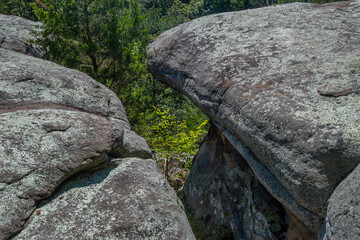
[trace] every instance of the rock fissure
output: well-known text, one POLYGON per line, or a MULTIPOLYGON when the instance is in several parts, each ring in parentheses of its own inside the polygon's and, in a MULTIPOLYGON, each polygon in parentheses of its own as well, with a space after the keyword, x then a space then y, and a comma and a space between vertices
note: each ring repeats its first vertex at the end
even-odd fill
POLYGON ((326 91, 318 89, 317 90, 319 94, 320 95, 328 97, 335 97, 346 96, 353 93, 358 94, 360 93, 360 89, 348 89, 343 91, 337 92, 330 91, 326 91))
POLYGON ((56 168, 65 174, 67 174, 57 185, 57 186, 48 196, 44 196, 43 198, 34 200, 36 199, 33 198, 28 196, 18 196, 17 194, 17 198, 26 200, 30 200, 34 201, 34 205, 32 209, 29 210, 22 220, 24 227, 24 228, 19 229, 10 236, 9 235, 9 239, 16 239, 19 234, 24 230, 29 223, 29 220, 34 214, 39 215, 41 214, 41 209, 40 211, 36 211, 37 208, 54 196, 59 189, 61 189, 63 185, 75 178, 76 178, 78 174, 86 174, 90 172, 92 172, 96 169, 99 170, 104 169, 109 167, 111 163, 106 163, 105 165, 103 161, 102 163, 98 163, 100 164, 96 166, 90 166, 89 168, 80 170, 74 169, 73 172, 69 173, 58 166, 56 166, 56 168))
POLYGON ((232 134, 220 125, 216 123, 214 123, 220 130, 236 150, 242 155, 249 165, 255 175, 266 189, 281 203, 285 206, 287 206, 291 212, 295 213, 296 216, 306 223, 314 232, 318 231, 321 227, 322 222, 321 220, 322 216, 299 204, 288 191, 270 171, 261 163, 247 146, 232 134))
MULTIPOLYGON (((86 170, 70 177, 61 184, 48 199, 43 200, 38 203, 36 209, 27 220, 25 229, 17 233, 11 237, 12 240, 19 239, 26 239, 33 236, 42 237, 47 236, 51 230, 50 234, 56 238, 65 236, 72 237, 79 239, 96 239, 104 237, 104 235, 114 237, 118 239, 131 239, 139 237, 146 238, 150 235, 158 238, 162 238, 168 235, 167 239, 194 239, 190 230, 186 230, 179 224, 186 219, 176 219, 180 222, 171 222, 170 218, 179 212, 181 204, 178 200, 172 199, 165 195, 175 194, 170 189, 166 189, 166 194, 161 189, 164 187, 160 184, 156 185, 158 196, 162 198, 172 206, 172 211, 170 212, 161 208, 149 208, 145 203, 152 203, 157 200, 147 195, 148 191, 153 191, 148 187, 140 191, 140 196, 137 188, 134 188, 134 184, 140 184, 139 179, 133 178, 129 179, 129 172, 136 169, 137 174, 143 175, 145 173, 147 180, 142 183, 144 186, 155 179, 162 183, 164 182, 148 170, 150 170, 157 167, 152 160, 147 159, 145 160, 133 158, 125 158, 121 159, 113 159, 108 163, 103 163, 98 166, 86 170), (76 226, 89 230, 84 233, 84 231, 69 233, 64 232, 64 230, 69 231, 74 225, 66 225, 57 226, 54 223, 59 221, 62 222, 67 221, 76 222, 76 226), (121 198, 112 198, 111 201, 98 193, 102 189, 106 189, 105 194, 121 194, 121 198), (92 218, 92 221, 85 220, 83 221, 78 217, 86 210, 92 218), (102 235, 96 232, 94 232, 99 226, 112 229, 112 231, 107 231, 102 235), (135 209, 128 204, 133 205, 141 204, 142 210, 135 215, 131 212, 135 209), (153 214, 144 221, 140 219, 145 214, 153 214), (167 217, 166 221, 158 220, 159 215, 167 217), (178 233, 179 228, 184 229, 183 235, 178 233), (126 182, 127 187, 118 187, 126 182), (61 217, 56 215, 61 211, 61 217), (57 227, 43 227, 55 225, 57 227), (94 205, 98 207, 98 209, 94 209, 94 205), (126 195, 122 194, 126 191, 126 195)), ((164 188, 170 188, 165 182, 164 188)))
POLYGON ((34 77, 26 77, 28 78, 24 78, 17 80, 15 81, 17 82, 22 82, 29 81, 34 79, 34 77))
POLYGON ((4 182, 5 183, 9 186, 12 184, 15 184, 21 181, 29 176, 37 170, 35 168, 31 170, 30 171, 23 175, 19 178, 14 178, 10 180, 12 181, 4 182))
MULTIPOLYGON (((4 104, 0 105, 0 114, 27 110, 25 111, 39 110, 54 109, 70 111, 76 111, 83 112, 91 114, 98 115, 103 117, 107 117, 81 108, 77 108, 72 106, 60 104, 58 104, 50 102, 35 102, 31 103, 20 103, 8 105, 4 105, 4 104)), ((30 80, 32 79, 27 79, 30 80)))
POLYGON ((3 38, 0 38, 0 48, 1 46, 5 41, 6 37, 7 36, 3 36, 3 38))

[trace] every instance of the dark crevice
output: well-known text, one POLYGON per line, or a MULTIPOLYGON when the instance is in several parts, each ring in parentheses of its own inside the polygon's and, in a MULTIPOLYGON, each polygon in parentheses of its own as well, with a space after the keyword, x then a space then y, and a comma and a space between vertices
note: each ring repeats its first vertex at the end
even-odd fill
POLYGON ((335 97, 346 96, 353 93, 358 94, 360 93, 360 89, 349 89, 342 91, 338 92, 332 91, 325 91, 318 89, 317 88, 317 93, 318 91, 319 95, 329 97, 335 97))
POLYGON ((4 42, 5 42, 6 38, 5 36, 1 39, 0 37, 0 48, 4 42))
POLYGON ((71 128, 71 126, 62 126, 64 125, 56 126, 47 126, 49 125, 45 126, 44 127, 47 132, 47 133, 58 132, 65 132, 71 128))
MULTIPOLYGON (((248 164, 231 144, 214 125, 211 125, 209 132, 201 146, 195 161, 192 171, 192 175, 188 178, 188 182, 184 189, 185 198, 188 202, 186 207, 192 214, 196 214, 196 219, 204 225, 205 229, 213 230, 217 228, 211 225, 218 224, 228 229, 232 233, 230 238, 224 239, 247 239, 251 236, 257 236, 262 239, 264 234, 268 234, 266 239, 273 239, 272 234, 279 239, 285 239, 285 235, 288 228, 286 217, 286 211, 282 206, 259 182, 252 172, 248 164), (263 223, 267 230, 261 233, 256 230, 259 223, 263 223), (217 182, 216 186, 210 186, 200 182, 217 182), (220 208, 220 211, 213 211, 220 208), (259 211, 262 215, 259 218, 259 211)), ((202 236, 198 233, 197 238, 202 236)))
POLYGON ((25 78, 21 78, 23 79, 16 80, 16 82, 22 82, 29 81, 34 79, 34 77, 27 77, 25 78))
MULTIPOLYGON (((259 161, 251 150, 244 143, 239 140, 231 133, 217 123, 213 124, 218 127, 223 134, 240 154, 244 157, 256 177, 270 194, 275 198, 283 205, 289 208, 290 211, 297 215, 300 219, 305 221, 308 220, 308 226, 309 227, 313 226, 314 222, 311 221, 316 221, 320 218, 316 213, 309 209, 304 207, 297 202, 288 191, 270 171, 259 161), (309 224, 311 222, 313 224, 309 224)), ((318 228, 321 226, 315 226, 318 228)))

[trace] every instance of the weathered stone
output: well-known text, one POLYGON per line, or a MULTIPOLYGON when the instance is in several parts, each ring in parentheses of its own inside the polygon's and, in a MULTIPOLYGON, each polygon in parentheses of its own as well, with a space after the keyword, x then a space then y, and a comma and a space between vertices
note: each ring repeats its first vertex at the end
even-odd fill
POLYGON ((106 117, 110 118, 127 128, 130 128, 123 106, 114 93, 101 84, 97 82, 84 73, 79 72, 75 70, 66 68, 51 62, 31 57, 11 51, 0 49, 0 111, 4 112, 29 108, 42 108, 46 107, 53 108, 71 108, 80 111, 89 112, 106 117))
POLYGON ((35 35, 31 33, 41 30, 36 26, 41 26, 41 23, 28 20, 20 17, 14 16, 4 15, 0 14, 0 48, 8 49, 25 54, 36 57, 43 57, 45 52, 45 51, 38 46, 30 42, 29 43, 29 39, 35 39, 35 35))
POLYGON ((178 90, 191 99, 214 123, 229 141, 247 161, 256 177, 273 196, 295 217, 294 221, 304 225, 315 233, 319 232, 327 206, 327 201, 340 181, 360 163, 360 115, 355 113, 360 112, 360 47, 360 1, 350 1, 321 5, 297 3, 208 16, 183 24, 160 35, 148 48, 148 65, 154 76, 161 81, 178 90))
POLYGON ((199 150, 194 159, 193 166, 191 171, 184 186, 184 191, 186 198, 186 204, 194 215, 194 219, 203 219, 208 229, 217 229, 212 226, 220 224, 232 230, 234 239, 276 239, 273 232, 279 237, 283 236, 287 229, 287 225, 284 219, 286 212, 282 207, 265 189, 254 176, 245 159, 237 152, 223 135, 216 127, 212 125, 199 150))
POLYGON ((147 157, 151 156, 151 152, 144 139, 131 132, 122 104, 113 93, 84 74, 76 71, 64 68, 49 62, 6 50, 0 49, 0 87, 1 91, 0 100, 0 144, 0 180, 2 184, 1 199, 0 239, 6 238, 20 230, 38 202, 43 199, 49 197, 56 188, 67 178, 78 172, 98 165, 107 160, 107 153, 114 157, 132 156, 147 157), (124 132, 131 133, 134 140, 139 143, 135 147, 128 143, 123 145, 124 132), (122 148, 121 154, 112 150, 122 148), (22 81, 17 81, 23 76, 28 79, 22 81), (31 77, 24 76, 31 72, 31 77))
POLYGON ((113 148, 110 154, 112 155, 124 157, 134 157, 151 158, 152 156, 151 151, 149 151, 147 143, 145 139, 144 138, 140 138, 137 134, 130 130, 126 129, 125 128, 122 134, 122 138, 113 148))
POLYGON ((319 236, 319 239, 327 240, 348 239, 355 239, 360 237, 360 168, 360 163, 355 170, 343 181, 337 187, 332 195, 329 200, 323 234, 319 236))
POLYGON ((114 123, 100 116, 83 112, 53 109, 34 110, 28 109, 0 114, 0 160, 0 181, 5 187, 0 193, 0 239, 5 239, 22 228, 26 220, 32 213, 38 202, 43 199, 50 197, 52 193, 63 180, 78 172, 99 165, 107 160, 106 152, 110 152, 112 144, 120 137, 115 134, 112 128, 114 123))
POLYGON ((36 210, 37 214, 33 214, 30 218, 25 229, 13 239, 77 239, 151 239, 176 240, 181 239, 185 240, 194 238, 183 210, 182 204, 165 179, 154 161, 150 159, 125 158, 123 159, 113 159, 111 163, 105 164, 102 169, 80 175, 64 184, 57 193, 48 200, 42 203, 36 210))
MULTIPOLYGON (((0 239, 61 239, 65 238, 86 239, 112 238, 127 239, 195 239, 181 204, 156 165, 151 159, 151 151, 144 139, 131 131, 124 109, 120 101, 114 93, 85 74, 77 71, 65 68, 53 63, 12 51, 0 47, 0 239), (49 197, 48 202, 41 202, 49 197), (58 189, 57 195, 52 195, 58 189)), ((12 49, 18 49, 16 41, 12 49)), ((4 31, 0 27, 0 34, 4 31)), ((22 34, 20 30, 16 34, 22 34)))

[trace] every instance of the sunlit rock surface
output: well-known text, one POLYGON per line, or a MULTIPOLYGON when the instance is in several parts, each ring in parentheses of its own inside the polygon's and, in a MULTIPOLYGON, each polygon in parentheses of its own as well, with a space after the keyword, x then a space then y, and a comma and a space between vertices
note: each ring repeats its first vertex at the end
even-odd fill
POLYGON ((162 175, 156 164, 151 158, 151 151, 144 139, 131 131, 123 106, 114 93, 85 74, 80 72, 62 67, 54 63, 33 57, 33 52, 24 50, 27 43, 21 45, 28 37, 28 28, 23 31, 17 21, 29 22, 10 15, 8 21, 4 21, 7 17, 1 15, 0 36, 6 36, 0 47, 0 239, 101 239, 194 239, 193 235, 181 203, 162 175), (6 29, 17 29, 9 34, 6 29))
POLYGON ((254 175, 273 197, 277 199, 288 212, 292 220, 290 224, 297 226, 288 233, 290 237, 300 235, 305 238, 316 238, 323 223, 328 201, 336 187, 360 162, 360 53, 360 1, 351 1, 321 5, 296 3, 243 11, 212 15, 183 24, 160 35, 148 48, 148 64, 151 71, 156 78, 181 92, 192 100, 211 120, 220 130, 234 148, 245 158, 254 175))

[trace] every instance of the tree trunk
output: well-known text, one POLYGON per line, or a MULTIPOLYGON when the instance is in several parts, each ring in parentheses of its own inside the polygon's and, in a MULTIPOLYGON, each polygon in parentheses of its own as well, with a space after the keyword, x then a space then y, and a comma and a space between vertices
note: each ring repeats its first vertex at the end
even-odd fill
POLYGON ((168 174, 169 170, 170 158, 168 157, 165 158, 164 167, 164 174, 167 181, 169 180, 169 172, 168 174))

